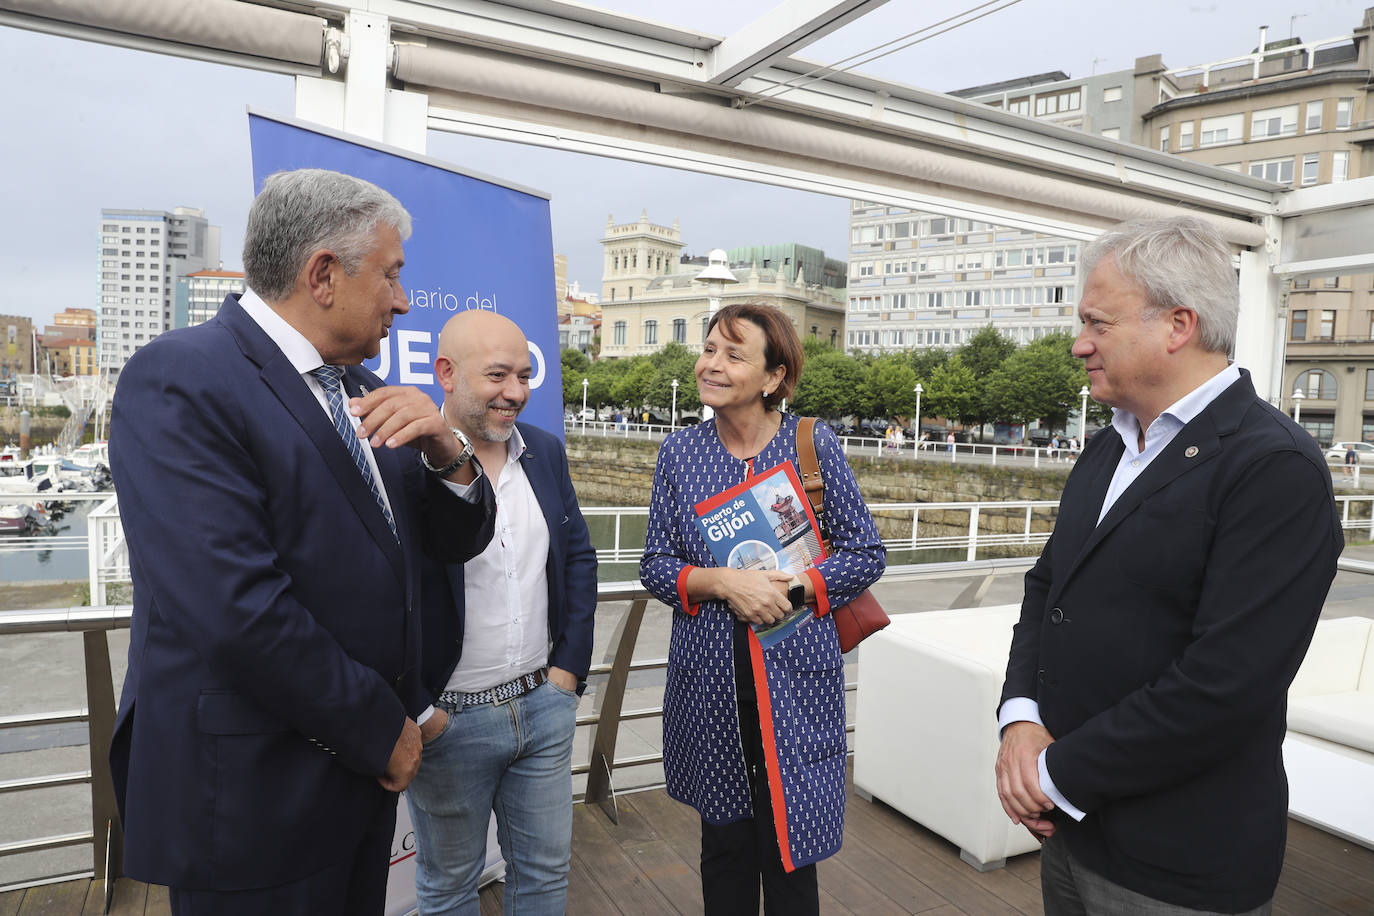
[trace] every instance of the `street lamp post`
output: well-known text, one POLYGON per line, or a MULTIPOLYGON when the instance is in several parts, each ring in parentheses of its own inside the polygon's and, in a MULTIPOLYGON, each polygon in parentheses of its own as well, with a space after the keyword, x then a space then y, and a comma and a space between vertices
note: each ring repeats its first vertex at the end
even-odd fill
POLYGON ((589 381, 585 376, 582 381, 583 397, 582 402, 581 423, 583 436, 586 434, 586 423, 587 397, 589 381))
POLYGON ((1085 442, 1085 431, 1087 402, 1089 395, 1089 391, 1088 386, 1083 385, 1079 393, 1082 400, 1080 416, 1080 424, 1079 445, 1081 449, 1085 442))
POLYGON ((913 390, 916 395, 915 424, 913 430, 913 445, 914 451, 919 452, 920 448, 921 424, 921 402, 923 391, 924 390, 922 384, 918 382, 913 390))
MULTIPOLYGON (((737 284, 738 280, 728 266, 728 255, 723 249, 713 249, 708 254, 708 267, 696 275, 695 279, 708 284, 708 307, 712 317, 720 308, 725 284, 737 284)), ((707 405, 702 405, 701 416, 702 421, 713 417, 713 411, 707 405)), ((703 338, 703 349, 705 343, 703 338)))
POLYGON ((1295 424, 1300 424, 1300 416, 1301 404, 1305 397, 1302 387, 1296 387, 1293 392, 1292 397, 1294 408, 1293 416, 1295 424))
POLYGON ((672 393, 672 405, 670 419, 670 430, 675 430, 676 412, 676 406, 677 390, 679 386, 679 381, 675 378, 671 381, 672 393))

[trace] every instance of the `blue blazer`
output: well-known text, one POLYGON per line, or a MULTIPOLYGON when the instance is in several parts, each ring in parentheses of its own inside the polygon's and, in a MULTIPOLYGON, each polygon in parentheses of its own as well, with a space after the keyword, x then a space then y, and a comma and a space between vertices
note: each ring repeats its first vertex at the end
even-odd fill
MULTIPOLYGON (((394 796, 378 784, 407 714, 416 715, 427 701, 419 685, 419 557, 423 548, 455 560, 477 553, 491 538, 495 505, 488 485, 477 505, 460 500, 421 467, 415 449, 377 449, 375 455, 402 542, 398 543, 333 424, 284 354, 231 296, 207 324, 163 334, 134 354, 121 374, 115 396, 109 449, 135 589, 128 665, 110 759, 125 830, 125 871, 140 880, 190 889, 237 890, 284 884, 336 863, 394 796)), ((351 396, 385 384, 361 367, 349 367, 344 382, 351 396)))
POLYGON ((1041 719, 1055 740, 1047 752, 1047 767, 1058 789, 1088 816, 1080 823, 1054 812, 1058 832, 1086 867, 1145 896, 1196 909, 1236 912, 1251 909, 1273 897, 1286 847, 1287 785, 1280 752, 1285 733, 1286 692, 1306 652, 1344 543, 1325 460, 1313 437, 1256 395, 1247 372, 1191 421, 1122 494, 1099 524, 1097 518, 1125 445, 1115 430, 1103 430, 1088 443, 1066 484, 1053 534, 1026 580, 1024 604, 1013 637, 1002 701, 1018 695, 1038 700, 1041 719))
MULTIPOLYGON (((597 559, 571 482, 566 452, 558 437, 527 423, 516 423, 526 445, 520 461, 542 511, 549 531, 549 550, 545 568, 548 592, 548 620, 551 645, 549 664, 570 671, 579 678, 579 694, 584 687, 590 664, 597 595, 597 559)), ((454 563, 442 566, 427 562, 423 622, 423 682, 434 700, 445 688, 461 657, 465 615, 464 564, 454 563)))

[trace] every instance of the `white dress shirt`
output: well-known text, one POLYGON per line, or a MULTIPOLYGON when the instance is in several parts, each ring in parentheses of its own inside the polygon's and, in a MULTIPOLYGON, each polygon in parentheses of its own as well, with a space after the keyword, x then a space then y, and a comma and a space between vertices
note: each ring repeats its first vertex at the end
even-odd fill
MULTIPOLYGON (((1122 494, 1173 440, 1181 429, 1194 419, 1224 391, 1241 378, 1238 366, 1231 364, 1211 378, 1164 410, 1145 432, 1145 446, 1140 449, 1139 420, 1128 411, 1113 408, 1112 426, 1124 442, 1124 451, 1107 490, 1098 518, 1099 525, 1122 494)), ((1027 697, 1011 697, 999 709, 999 730, 1017 721, 1030 721, 1043 726, 1036 701, 1027 697)), ((1041 751, 1038 760, 1039 778, 1042 791, 1064 812, 1077 820, 1082 820, 1087 814, 1068 801, 1056 787, 1047 767, 1047 751, 1041 751)))
POLYGON ((548 599, 546 568, 550 539, 546 520, 520 460, 526 446, 517 428, 509 439, 506 462, 499 475, 493 475, 497 508, 494 536, 484 551, 464 565, 464 632, 460 660, 445 690, 472 693, 491 688, 548 665, 549 650, 548 599))

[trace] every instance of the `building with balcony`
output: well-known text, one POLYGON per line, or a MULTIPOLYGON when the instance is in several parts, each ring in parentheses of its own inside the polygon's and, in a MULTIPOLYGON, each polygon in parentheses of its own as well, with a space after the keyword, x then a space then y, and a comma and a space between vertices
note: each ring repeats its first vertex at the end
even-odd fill
MULTIPOLYGON (((1294 188, 1339 182, 1374 174, 1374 47, 1374 9, 1368 9, 1352 34, 1313 42, 1295 38, 1270 42, 1261 28, 1257 48, 1232 58, 1178 69, 1165 69, 1157 56, 1138 59, 1136 66, 1137 95, 1153 95, 1156 102, 1141 114, 1141 139, 1157 148, 1294 188)), ((1303 390, 1300 421, 1321 443, 1356 440, 1374 442, 1374 274, 1292 278, 1286 283, 1287 333, 1283 408, 1293 413, 1292 391, 1303 390)), ((1374 234, 1374 215, 1369 215, 1366 233, 1374 234)))

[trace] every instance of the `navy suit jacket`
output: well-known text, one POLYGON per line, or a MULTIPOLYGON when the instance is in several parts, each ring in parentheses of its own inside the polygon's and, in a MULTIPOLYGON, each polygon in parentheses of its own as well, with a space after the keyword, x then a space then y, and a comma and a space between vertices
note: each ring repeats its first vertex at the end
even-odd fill
POLYGON ((1055 812, 1057 829, 1081 862, 1108 879, 1150 897, 1191 908, 1235 912, 1257 907, 1274 895, 1286 845, 1287 785, 1281 757, 1288 687, 1303 659, 1344 545, 1328 468, 1312 436, 1256 396, 1247 372, 1185 426, 1120 497, 1099 525, 1097 518, 1125 445, 1113 429, 1091 439, 1066 483, 1054 532, 1027 579, 1020 620, 1015 628, 1002 701, 1019 695, 1037 700, 1043 722, 1056 741, 1047 750, 1047 766, 1057 788, 1088 816, 1080 823, 1055 812))
MULTIPOLYGON (((584 682, 590 666, 594 618, 597 601, 597 559, 570 479, 566 451, 557 437, 532 425, 517 423, 526 448, 519 460, 539 504, 549 531, 549 549, 545 569, 548 591, 548 610, 551 647, 548 664, 568 670, 584 682)), ((424 594, 424 662, 422 678, 433 700, 444 690, 461 656, 465 616, 464 567, 460 562, 441 567, 429 563, 424 594)))
MULTIPOLYGON (((374 451, 402 543, 398 542, 327 414, 281 351, 231 295, 207 324, 164 334, 134 354, 121 374, 114 401, 110 453, 135 590, 128 668, 110 756, 126 836, 125 871, 141 880, 191 889, 236 890, 284 884, 339 862, 381 808, 397 798, 378 785, 404 721, 428 702, 419 684, 419 557, 424 549, 453 560, 475 555, 490 539, 495 510, 489 485, 475 505, 458 498, 422 468, 415 449, 374 451)), ((343 383, 351 396, 385 384, 361 367, 349 367, 343 383)))

